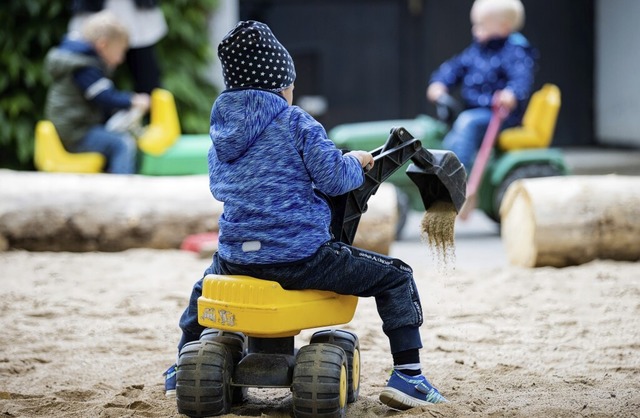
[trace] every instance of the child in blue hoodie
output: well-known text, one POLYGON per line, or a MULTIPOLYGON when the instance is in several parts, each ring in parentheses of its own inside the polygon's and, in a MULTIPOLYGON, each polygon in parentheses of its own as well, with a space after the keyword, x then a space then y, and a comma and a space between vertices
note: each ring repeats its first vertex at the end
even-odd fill
POLYGON ((119 174, 130 174, 136 171, 137 144, 134 137, 126 132, 116 132, 106 128, 105 123, 115 111, 136 108, 143 114, 148 110, 150 101, 148 94, 142 93, 138 94, 117 90, 109 77, 113 70, 123 61, 128 45, 128 34, 126 29, 110 11, 102 11, 88 18, 82 27, 80 36, 66 37, 60 45, 51 49, 45 59, 45 67, 52 79, 45 105, 45 117, 53 123, 66 150, 70 152, 99 152, 107 158, 107 172, 119 174))
POLYGON ((520 0, 475 0, 471 9, 472 34, 474 39, 471 45, 457 55, 442 64, 432 75, 427 91, 427 98, 431 101, 435 102, 455 86, 460 86, 465 108, 455 120, 451 130, 443 140, 443 147, 454 152, 465 167, 469 171, 483 138, 492 114, 492 106, 501 106, 511 113, 504 122, 502 128, 514 126, 520 123, 532 89, 536 53, 522 34, 517 32, 524 24, 524 8, 520 0))
MULTIPOLYGON (((227 89, 215 101, 211 114, 209 164, 210 189, 215 198, 225 204, 219 223, 219 249, 205 274, 246 275, 279 282, 285 289, 317 289, 364 297, 374 297, 383 323, 383 330, 389 339, 395 369, 380 396, 381 401, 394 408, 402 409, 446 401, 422 374, 419 353, 422 346, 419 328, 423 321, 423 314, 411 267, 399 260, 368 252, 333 240, 330 233, 331 209, 320 193, 331 196, 341 195, 362 185, 364 178, 363 168, 374 165, 372 155, 364 151, 354 151, 344 154, 328 139, 324 128, 300 107, 292 106, 295 70, 292 58, 265 24, 254 21, 243 21, 227 34, 217 49, 227 89)), ((198 339, 204 329, 197 321, 197 300, 202 292, 202 278, 194 286, 189 305, 179 320, 183 335, 178 348, 198 339)), ((175 364, 165 374, 167 395, 175 394, 175 364)))

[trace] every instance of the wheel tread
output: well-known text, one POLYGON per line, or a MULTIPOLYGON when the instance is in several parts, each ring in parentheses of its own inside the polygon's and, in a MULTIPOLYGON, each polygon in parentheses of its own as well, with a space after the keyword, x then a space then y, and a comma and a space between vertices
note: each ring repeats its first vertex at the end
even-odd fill
POLYGON ((231 403, 230 382, 233 364, 231 355, 226 347, 220 343, 204 341, 204 342, 198 341, 185 345, 181 351, 179 356, 177 373, 176 398, 178 411, 191 417, 200 417, 221 415, 230 412, 231 403))
POLYGON ((299 418, 313 417, 336 418, 344 417, 346 410, 346 404, 341 407, 340 402, 341 369, 346 366, 346 354, 343 349, 335 345, 327 344, 311 344, 301 348, 297 355, 292 384, 294 415, 299 418))

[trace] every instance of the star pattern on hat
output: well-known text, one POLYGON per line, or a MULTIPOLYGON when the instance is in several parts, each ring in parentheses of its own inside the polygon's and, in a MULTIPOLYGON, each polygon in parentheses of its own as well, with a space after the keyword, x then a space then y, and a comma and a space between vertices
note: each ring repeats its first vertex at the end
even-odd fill
POLYGON ((289 53, 284 46, 280 43, 267 25, 256 21, 242 21, 231 31, 227 34, 218 46, 218 56, 222 65, 225 84, 228 89, 246 87, 259 88, 276 91, 280 91, 294 83, 296 75, 294 63, 289 53))

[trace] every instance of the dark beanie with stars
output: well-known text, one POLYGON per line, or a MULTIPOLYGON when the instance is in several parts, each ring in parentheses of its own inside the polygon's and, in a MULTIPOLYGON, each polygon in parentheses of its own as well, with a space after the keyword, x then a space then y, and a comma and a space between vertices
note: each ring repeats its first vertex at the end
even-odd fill
POLYGON ((218 56, 222 65, 224 81, 227 89, 238 88, 255 88, 279 92, 293 84, 296 77, 294 64, 290 55, 283 45, 279 42, 266 24, 252 20, 239 22, 236 27, 227 34, 218 46, 218 56))

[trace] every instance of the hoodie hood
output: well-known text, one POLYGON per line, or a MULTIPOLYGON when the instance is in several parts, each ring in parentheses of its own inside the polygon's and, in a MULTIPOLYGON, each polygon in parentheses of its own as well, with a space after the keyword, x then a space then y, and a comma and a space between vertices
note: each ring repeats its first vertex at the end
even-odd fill
POLYGON ((211 115, 210 135, 217 158, 223 162, 230 162, 242 156, 252 145, 268 125, 283 111, 289 107, 286 99, 279 94, 264 90, 250 89, 241 89, 237 90, 228 90, 220 94, 214 103, 211 115))
POLYGON ((69 73, 80 67, 89 66, 96 66, 104 70, 103 64, 92 45, 82 40, 69 37, 65 37, 61 44, 57 47, 54 47, 47 55, 45 61, 46 69, 54 80, 63 77, 69 73))

